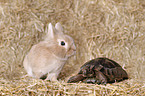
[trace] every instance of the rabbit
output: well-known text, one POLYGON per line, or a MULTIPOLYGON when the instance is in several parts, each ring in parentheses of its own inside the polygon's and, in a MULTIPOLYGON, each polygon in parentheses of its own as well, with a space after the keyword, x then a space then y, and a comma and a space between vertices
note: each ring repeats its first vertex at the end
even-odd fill
POLYGON ((70 36, 66 35, 63 33, 63 29, 60 23, 56 23, 55 28, 50 22, 47 26, 46 30, 47 34, 45 39, 37 44, 32 46, 32 47, 28 53, 25 57, 23 63, 24 68, 27 72, 29 76, 36 78, 40 78, 39 79, 43 78, 43 76, 46 76, 46 79, 44 80, 57 81, 58 81, 57 78, 64 65, 68 59, 69 57, 73 56, 76 52, 76 47, 74 43, 74 41, 70 36))

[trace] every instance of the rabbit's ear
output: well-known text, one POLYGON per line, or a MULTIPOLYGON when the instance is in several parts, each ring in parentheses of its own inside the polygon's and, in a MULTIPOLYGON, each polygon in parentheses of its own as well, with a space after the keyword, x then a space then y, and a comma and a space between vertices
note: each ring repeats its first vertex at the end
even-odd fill
POLYGON ((55 24, 55 27, 58 31, 63 33, 63 28, 59 22, 55 24))
POLYGON ((48 25, 48 31, 47 29, 48 35, 49 37, 54 38, 54 32, 55 30, 52 24, 50 22, 48 25))

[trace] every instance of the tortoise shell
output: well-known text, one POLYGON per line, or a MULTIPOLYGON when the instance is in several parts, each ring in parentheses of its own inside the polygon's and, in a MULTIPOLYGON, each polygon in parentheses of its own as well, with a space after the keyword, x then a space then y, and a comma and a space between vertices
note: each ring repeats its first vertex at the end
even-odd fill
POLYGON ((110 59, 106 58, 102 58, 104 57, 101 58, 97 58, 89 61, 84 64, 80 69, 79 73, 75 76, 71 77, 68 81, 68 83, 72 83, 82 81, 86 83, 96 83, 101 84, 112 83, 116 81, 120 81, 126 79, 128 79, 128 76, 125 70, 116 62, 110 59))

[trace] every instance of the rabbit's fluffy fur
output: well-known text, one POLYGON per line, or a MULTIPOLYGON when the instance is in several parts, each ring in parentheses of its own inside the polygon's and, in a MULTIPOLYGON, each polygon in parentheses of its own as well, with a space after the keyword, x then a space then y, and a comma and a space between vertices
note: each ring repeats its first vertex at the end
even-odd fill
POLYGON ((51 23, 49 23, 46 30, 47 32, 47 34, 45 40, 33 46, 32 47, 26 56, 25 56, 23 64, 26 71, 27 71, 28 75, 33 77, 36 78, 40 78, 44 76, 44 75, 48 76, 46 78, 46 80, 54 81, 57 81, 57 78, 66 61, 68 58, 69 57, 75 54, 76 48, 73 40, 70 36, 63 34, 63 29, 59 22, 57 23, 54 28, 51 23))

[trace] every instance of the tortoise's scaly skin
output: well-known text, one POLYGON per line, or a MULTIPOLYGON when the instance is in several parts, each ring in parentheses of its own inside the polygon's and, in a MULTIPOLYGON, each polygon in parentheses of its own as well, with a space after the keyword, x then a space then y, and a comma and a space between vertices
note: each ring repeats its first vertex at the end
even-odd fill
POLYGON ((116 62, 110 59, 106 58, 98 58, 91 60, 85 63, 80 69, 79 73, 75 76, 71 77, 68 81, 68 83, 73 83, 81 81, 87 83, 96 83, 101 84, 112 83, 116 81, 120 81, 126 79, 128 79, 128 76, 125 70, 116 62))

